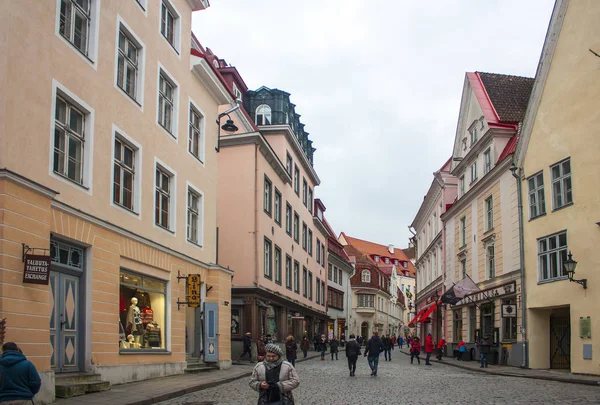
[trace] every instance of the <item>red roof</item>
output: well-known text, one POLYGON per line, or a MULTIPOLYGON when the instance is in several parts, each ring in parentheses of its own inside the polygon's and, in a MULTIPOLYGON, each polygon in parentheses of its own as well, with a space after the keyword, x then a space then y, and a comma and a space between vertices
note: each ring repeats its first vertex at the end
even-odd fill
POLYGON ((505 147, 498 159, 497 163, 501 162, 502 161, 507 157, 514 153, 515 151, 519 135, 518 133, 514 135, 513 135, 505 147))

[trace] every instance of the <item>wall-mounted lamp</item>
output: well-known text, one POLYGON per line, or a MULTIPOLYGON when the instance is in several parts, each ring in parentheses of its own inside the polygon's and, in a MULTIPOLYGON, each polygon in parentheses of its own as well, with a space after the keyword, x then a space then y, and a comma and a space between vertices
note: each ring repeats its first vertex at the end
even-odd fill
POLYGON ((218 135, 218 143, 215 149, 217 153, 220 151, 220 145, 221 129, 228 132, 235 132, 239 129, 234 123, 229 114, 240 108, 242 102, 240 99, 236 99, 236 105, 232 107, 224 112, 218 115, 216 122, 219 126, 218 135), (227 117, 226 123, 221 126, 220 121, 224 116, 228 116, 227 117))
POLYGON ((568 257, 568 258, 564 263, 564 267, 568 275, 568 278, 570 282, 574 282, 582 285, 584 289, 587 289, 587 279, 583 279, 577 280, 574 279, 575 270, 577 265, 577 261, 572 260, 572 254, 569 250, 568 257))

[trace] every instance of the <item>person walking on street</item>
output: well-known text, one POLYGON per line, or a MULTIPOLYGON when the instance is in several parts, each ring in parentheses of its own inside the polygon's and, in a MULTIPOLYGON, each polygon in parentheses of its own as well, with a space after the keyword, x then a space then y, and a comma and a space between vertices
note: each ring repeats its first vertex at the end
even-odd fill
POLYGON ((458 347, 458 355, 457 359, 458 361, 462 361, 463 360, 462 357, 464 352, 465 354, 467 347, 463 340, 460 340, 457 347, 458 347))
POLYGON ((429 334, 426 337, 425 344, 426 360, 426 364, 427 366, 431 366, 430 359, 432 353, 433 353, 435 345, 434 346, 433 338, 431 333, 427 333, 429 334))
POLYGON ((438 361, 441 361, 443 357, 444 348, 446 345, 445 336, 443 336, 439 339, 437 347, 438 352, 437 357, 438 361))
POLYGON ((250 360, 248 361, 252 362, 252 348, 251 333, 247 331, 243 339, 243 352, 239 359, 240 361, 244 358, 247 353, 250 360))
POLYGON ((298 387, 300 383, 298 375, 293 365, 282 358, 283 354, 282 350, 276 344, 268 344, 265 346, 266 352, 265 360, 259 363, 254 367, 249 386, 259 393, 257 405, 266 405, 276 403, 294 405, 294 399, 292 390, 298 387))
POLYGON ((324 358, 327 348, 327 342, 326 338, 324 334, 322 334, 320 339, 319 346, 319 350, 321 353, 321 360, 324 360, 324 358))
POLYGON ((305 336, 304 336, 301 342, 300 347, 303 353, 303 358, 305 358, 307 357, 307 353, 310 347, 310 343, 307 337, 305 336))
POLYGON ((371 376, 377 376, 378 364, 380 354, 383 350, 383 345, 382 341, 379 337, 378 331, 374 331, 372 336, 366 344, 365 352, 364 356, 367 357, 369 365, 372 371, 371 376))
POLYGON ((331 360, 333 361, 334 353, 337 361, 338 360, 339 360, 338 356, 339 346, 339 341, 335 338, 337 337, 333 336, 329 343, 330 345, 331 360))
POLYGON ((385 361, 391 361, 391 340, 389 336, 390 335, 385 335, 382 339, 382 341, 384 352, 385 361))
POLYGON ((357 338, 357 342, 361 347, 363 344, 363 336, 361 335, 360 334, 357 338))
POLYGON ((485 335, 483 339, 481 339, 479 343, 480 353, 480 360, 481 364, 480 368, 487 368, 488 366, 488 357, 491 352, 491 347, 493 343, 492 342, 489 335, 485 335))
POLYGON ((40 389, 41 385, 41 379, 35 367, 26 357, 18 346, 13 342, 7 342, 2 345, 2 354, 0 357, 0 403, 4 403, 18 405, 33 404, 33 398, 40 389))
POLYGON ((264 339, 265 341, 265 336, 261 336, 257 341, 257 361, 263 361, 266 353, 264 339))
POLYGON ((403 347, 403 345, 404 341, 402 336, 400 336, 398 340, 399 348, 402 349, 403 347))
POLYGON ((420 364, 420 351, 421 349, 420 342, 417 336, 416 338, 411 339, 410 348, 410 356, 411 364, 413 364, 414 357, 415 358, 416 358, 418 362, 419 366, 420 364))
POLYGON ((391 346, 391 350, 394 350, 396 343, 396 338, 395 334, 393 334, 390 339, 391 346))
POLYGON ((314 347, 314 351, 319 351, 320 343, 320 336, 317 334, 315 334, 313 340, 314 347))
POLYGON ((286 345, 285 343, 286 351, 286 358, 288 362, 292 364, 295 368, 295 363, 297 356, 297 345, 293 336, 289 335, 286 340, 286 345))
POLYGON ((355 339, 355 335, 351 333, 349 340, 346 344, 345 349, 348 365, 350 376, 355 376, 356 365, 358 356, 361 356, 360 345, 355 339))

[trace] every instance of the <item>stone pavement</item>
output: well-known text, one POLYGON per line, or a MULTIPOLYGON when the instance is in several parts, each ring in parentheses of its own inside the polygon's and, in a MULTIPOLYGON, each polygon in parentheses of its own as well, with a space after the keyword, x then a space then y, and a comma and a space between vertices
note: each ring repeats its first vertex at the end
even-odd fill
MULTIPOLYGON (((233 365, 230 369, 190 374, 179 375, 111 386, 111 390, 67 399, 57 399, 53 404, 60 405, 149 405, 194 392, 227 383, 251 375, 255 363, 244 361, 233 365)), ((309 352, 307 360, 320 356, 313 352, 309 352)), ((297 362, 305 361, 301 357, 297 362)))
MULTIPOLYGON (((550 381, 510 377, 472 371, 435 363, 427 368, 424 363, 411 365, 408 357, 394 350, 392 362, 387 362, 380 356, 378 377, 370 377, 370 371, 364 356, 358 360, 356 377, 349 377, 345 355, 341 352, 339 361, 322 361, 315 359, 297 364, 300 386, 293 392, 296 405, 380 405, 400 404, 423 405, 463 404, 474 405, 505 405, 600 404, 600 387, 587 386, 550 381)), ((242 378, 232 382, 162 402, 156 405, 253 405, 257 403, 258 394, 249 387, 250 378, 242 378)))
MULTIPOLYGON (((600 386, 600 376, 593 376, 573 374, 567 371, 559 370, 535 369, 524 369, 517 367, 498 365, 489 365, 488 368, 480 368, 480 361, 459 361, 450 357, 443 357, 441 362, 436 359, 434 353, 431 358, 430 362, 441 363, 468 370, 475 372, 481 372, 496 375, 537 379, 552 381, 581 384, 587 385, 600 386)), ((403 354, 409 355, 408 348, 400 349, 403 354)), ((422 351, 421 356, 421 361, 424 361, 425 355, 422 351)))

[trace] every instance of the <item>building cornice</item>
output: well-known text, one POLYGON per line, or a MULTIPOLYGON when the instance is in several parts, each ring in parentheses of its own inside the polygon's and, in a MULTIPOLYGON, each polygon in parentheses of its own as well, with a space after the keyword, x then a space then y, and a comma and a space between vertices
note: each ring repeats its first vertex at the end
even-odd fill
POLYGON ((190 67, 192 71, 202 84, 216 101, 220 104, 228 104, 233 102, 234 100, 225 86, 216 75, 210 66, 208 60, 193 54, 190 57, 190 67))
POLYGON ((435 172, 434 174, 434 178, 426 195, 424 200, 419 208, 417 213, 410 226, 414 229, 418 237, 420 232, 424 225, 425 220, 429 217, 432 211, 437 205, 437 203, 442 195, 442 187, 439 182, 435 177, 435 172))
POLYGON ((309 161, 291 128, 289 125, 268 125, 259 127, 260 131, 266 136, 273 132, 279 133, 283 132, 288 142, 293 148, 296 155, 300 157, 301 163, 307 173, 315 185, 316 186, 320 185, 320 180, 313 166, 309 161))
POLYGON ((478 181, 442 215, 442 220, 447 222, 447 219, 452 217, 463 209, 469 204, 486 188, 501 177, 509 168, 512 162, 512 154, 508 156, 501 162, 497 165, 480 180, 478 181))
POLYGON ((462 159, 452 170, 450 174, 458 178, 473 162, 478 155, 484 151, 491 141, 492 141, 496 138, 505 138, 509 139, 516 133, 516 129, 512 128, 506 129, 489 128, 483 137, 481 137, 462 159))
POLYGON ((55 200, 51 202, 52 208, 65 213, 76 217, 122 236, 144 244, 170 255, 174 256, 191 264, 211 270, 215 270, 222 271, 230 275, 234 274, 233 270, 221 266, 213 263, 206 263, 191 257, 151 240, 136 234, 130 231, 113 224, 75 208, 65 203, 55 200))
POLYGON ((291 183, 292 179, 285 167, 271 146, 266 140, 262 134, 258 132, 249 132, 251 133, 229 135, 221 137, 221 143, 220 147, 223 148, 234 146, 247 145, 254 144, 259 146, 261 153, 277 174, 284 183, 291 183))
POLYGON ((21 186, 44 196, 50 199, 53 199, 60 193, 41 184, 31 180, 21 175, 6 168, 0 168, 0 180, 7 180, 12 182, 21 186))
POLYGON ((193 11, 198 11, 203 10, 209 7, 210 5, 208 0, 188 0, 188 2, 193 11))
POLYGON ((329 232, 328 230, 323 223, 317 216, 313 216, 313 222, 315 225, 319 230, 325 237, 327 239, 332 236, 329 232))
POLYGON ((322 311, 306 305, 297 300, 282 294, 280 292, 267 289, 261 286, 254 286, 252 287, 232 287, 232 294, 247 296, 253 294, 263 294, 267 297, 263 299, 275 301, 280 304, 293 311, 303 312, 308 315, 320 317, 327 317, 326 307, 322 311))

